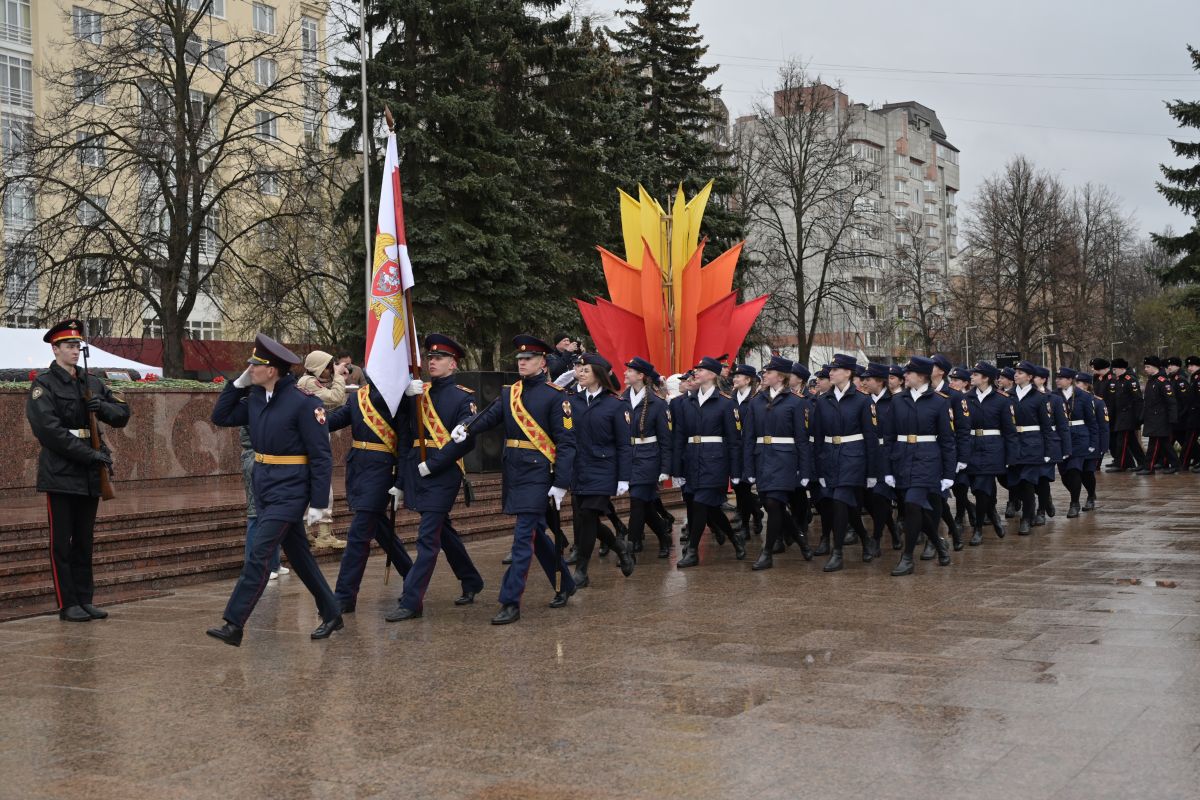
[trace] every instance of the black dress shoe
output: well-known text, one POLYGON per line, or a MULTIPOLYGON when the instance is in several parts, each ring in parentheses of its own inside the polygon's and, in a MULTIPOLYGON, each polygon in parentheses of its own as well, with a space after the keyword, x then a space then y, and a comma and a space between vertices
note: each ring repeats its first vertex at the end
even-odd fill
POLYGON ((735 553, 736 560, 744 560, 747 554, 744 538, 739 534, 735 532, 731 539, 735 553))
POLYGON ((904 576, 913 574, 915 568, 911 555, 906 554, 901 556, 900 560, 896 566, 891 570, 890 574, 895 577, 904 576))
POLYGON ((561 591, 557 592, 552 600, 548 605, 548 607, 554 609, 561 608, 567 605, 569 599, 575 592, 574 588, 568 592, 569 591, 561 591))
POLYGON ((1145 467, 1137 469, 1134 473, 1135 475, 1144 476, 1153 475, 1155 471, 1145 467))
POLYGON ((520 618, 520 613, 519 606, 515 604, 508 604, 503 606, 499 612, 492 618, 491 624, 496 625, 504 625, 517 622, 520 618))
POLYGON ((464 591, 459 597, 454 600, 454 604, 457 606, 462 606, 469 605, 474 603, 477 592, 471 591, 464 591))
POLYGON ((982 543, 983 532, 981 527, 974 527, 971 538, 968 543, 971 546, 978 546, 982 543))
POLYGON ((74 605, 60 610, 59 614, 60 620, 64 621, 79 622, 90 622, 93 618, 85 609, 78 605, 74 605))
POLYGON ((81 603, 80 606, 92 619, 106 619, 109 615, 109 613, 90 603, 81 603))
POLYGON ((1177 474, 1177 468, 1168 466, 1161 469, 1166 474, 1177 474))
POLYGON ((920 560, 925 561, 932 560, 936 555, 936 549, 932 540, 927 535, 925 546, 921 555, 920 556, 920 560))
MULTIPOLYGON (((418 610, 414 610, 403 606, 399 606, 385 615, 384 619, 388 622, 395 622, 416 619, 422 617, 422 611, 418 610)), ((314 638, 317 638, 314 633, 314 638)))
POLYGON ((699 562, 698 556, 695 550, 689 550, 677 563, 677 569, 683 569, 696 566, 700 563, 699 562))
POLYGON ((1068 519, 1077 518, 1080 514, 1080 505, 1077 503, 1070 503, 1068 511, 1066 515, 1068 519))
POLYGON ((511 551, 506 555, 504 559, 502 559, 502 565, 511 565, 513 561, 511 551))
POLYGON ((1023 536, 1032 534, 1031 525, 1031 521, 1026 518, 1022 517, 1019 528, 1018 533, 1023 536))
POLYGON ((574 545, 573 545, 568 548, 564 558, 566 564, 570 567, 578 563, 578 552, 574 545))
POLYGON ((769 569, 773 567, 773 557, 771 552, 766 548, 764 548, 752 566, 752 571, 759 571, 769 569))
POLYGON ((356 609, 356 601, 354 602, 345 602, 341 603, 340 610, 343 615, 355 613, 356 609))
POLYGON ((1086 512, 1095 510, 1096 504, 1094 498, 1088 498, 1083 505, 1081 510, 1086 512))
POLYGON ((207 629, 206 634, 220 640, 229 645, 237 647, 241 644, 243 636, 243 628, 227 622, 220 627, 207 629))
POLYGON ((334 631, 343 629, 344 623, 340 614, 330 620, 324 621, 310 634, 310 638, 314 640, 329 638, 334 631))
POLYGON ((839 549, 835 549, 829 559, 823 567, 823 572, 833 572, 842 570, 844 566, 843 557, 843 552, 839 549))
POLYGON ((1122 472, 1126 469, 1121 467, 1111 465, 1104 469, 1104 472, 1109 473, 1113 473, 1122 472))

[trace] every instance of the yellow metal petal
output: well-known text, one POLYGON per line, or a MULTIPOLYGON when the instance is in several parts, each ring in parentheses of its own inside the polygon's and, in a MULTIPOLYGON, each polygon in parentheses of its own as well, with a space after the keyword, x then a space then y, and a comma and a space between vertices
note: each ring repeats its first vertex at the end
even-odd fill
POLYGON ((622 190, 618 190, 620 198, 620 214, 625 254, 625 261, 634 267, 640 269, 643 255, 643 233, 641 227, 641 211, 639 201, 622 190))

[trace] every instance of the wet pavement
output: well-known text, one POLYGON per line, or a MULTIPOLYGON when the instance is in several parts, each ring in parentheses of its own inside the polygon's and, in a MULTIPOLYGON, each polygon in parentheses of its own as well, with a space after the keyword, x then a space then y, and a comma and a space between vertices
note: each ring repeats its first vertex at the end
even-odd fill
POLYGON ((563 610, 547 609, 552 591, 535 567, 519 624, 490 627, 506 544, 495 539, 470 546, 489 586, 475 606, 454 608, 457 587, 445 563, 438 565, 421 620, 390 625, 381 619, 400 593, 398 581, 383 586, 383 558, 372 559, 356 613, 331 641, 311 642, 314 606, 294 575, 268 587, 237 650, 203 636, 218 621, 231 581, 187 587, 163 598, 113 606, 108 621, 74 625, 43 617, 0 624, 0 797, 7 798, 551 798, 1062 798, 1198 798, 1200 788, 1200 476, 1102 476, 1100 509, 1073 521, 1061 515, 1029 537, 987 535, 983 546, 956 553, 950 568, 920 561, 915 577, 890 578, 895 553, 866 566, 851 547, 846 571, 828 576, 790 551, 762 574, 733 559, 732 548, 706 543, 700 568, 681 572, 647 554, 630 579, 622 579, 612 556, 592 567, 592 583, 563 610))

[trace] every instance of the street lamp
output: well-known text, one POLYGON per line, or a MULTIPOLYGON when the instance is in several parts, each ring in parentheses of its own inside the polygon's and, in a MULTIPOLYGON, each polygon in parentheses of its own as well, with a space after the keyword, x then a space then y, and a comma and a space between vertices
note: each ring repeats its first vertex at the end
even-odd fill
POLYGON ((968 326, 964 328, 964 360, 969 370, 971 363, 969 352, 969 331, 973 329, 977 329, 982 326, 976 325, 974 326, 968 326))
POLYGON ((1044 366, 1048 358, 1045 344, 1047 339, 1056 337, 1057 335, 1054 331, 1041 335, 1041 343, 1040 348, 1042 352, 1042 362, 1044 366))
POLYGON ((1119 344, 1124 344, 1124 341, 1110 342, 1110 363, 1115 356, 1115 346, 1119 344))

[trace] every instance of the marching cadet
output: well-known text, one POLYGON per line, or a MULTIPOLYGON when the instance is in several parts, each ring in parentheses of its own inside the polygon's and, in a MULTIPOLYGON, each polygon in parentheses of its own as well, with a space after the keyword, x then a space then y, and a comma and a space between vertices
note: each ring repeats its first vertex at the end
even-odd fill
POLYGON ((977 503, 970 546, 981 545, 984 523, 990 522, 998 538, 1004 538, 1005 530, 997 511, 997 478, 1006 474, 1009 455, 1017 450, 1017 429, 1010 407, 1012 400, 994 386, 1001 373, 995 366, 986 362, 979 362, 971 370, 972 390, 966 394, 972 427, 973 444, 967 474, 977 503))
MULTIPOLYGON (((679 419, 680 410, 687 397, 695 390, 696 385, 695 374, 693 370, 689 370, 681 376, 678 386, 678 393, 668 399, 668 408, 673 424, 679 419)), ((688 521, 692 515, 693 497, 694 487, 685 482, 681 484, 672 479, 673 486, 680 489, 685 506, 683 527, 680 534, 680 548, 679 561, 687 556, 690 526, 688 521)), ((679 455, 676 451, 677 444, 674 433, 672 433, 671 454, 671 461, 668 466, 670 470, 674 470, 679 455)))
MULTIPOLYGON (((894 490, 882 481, 877 481, 875 485, 866 492, 867 507, 872 519, 873 527, 874 551, 880 552, 882 535, 885 528, 890 531, 892 550, 899 550, 902 546, 895 521, 892 515, 892 508, 895 497, 894 490)), ((888 445, 883 439, 882 432, 886 426, 885 419, 890 413, 893 394, 887 386, 892 373, 888 366, 869 362, 864 375, 863 385, 875 406, 875 415, 879 423, 879 443, 882 448, 888 445)))
POLYGON ((1104 453, 1108 451, 1110 434, 1109 429, 1110 422, 1107 408, 1103 399, 1087 391, 1092 387, 1092 377, 1085 372, 1078 372, 1075 378, 1077 391, 1088 392, 1093 405, 1098 437, 1095 451, 1085 460, 1082 472, 1082 483, 1087 495, 1081 510, 1085 512, 1095 510, 1096 488, 1096 474, 1100 469, 1104 453))
POLYGON ((1143 475, 1153 475, 1161 461, 1164 473, 1171 474, 1177 472, 1177 462, 1172 442, 1173 429, 1177 421, 1178 412, 1175 392, 1172 383, 1162 371, 1163 363, 1159 357, 1152 355, 1144 358, 1144 369, 1148 376, 1143 394, 1143 431, 1148 439, 1148 451, 1146 463, 1136 474, 1143 475))
POLYGON ((729 480, 740 483, 741 454, 737 447, 740 418, 731 398, 717 391, 716 381, 721 369, 720 362, 710 357, 703 357, 694 370, 698 385, 694 393, 681 397, 678 407, 673 413, 674 428, 672 481, 677 485, 691 487, 692 499, 688 514, 689 539, 687 552, 677 563, 677 568, 683 569, 699 565, 698 548, 705 527, 710 525, 732 540, 737 560, 746 558, 745 544, 740 535, 733 530, 721 507, 729 480))
MULTIPOLYGON (((352 447, 347 451, 345 481, 347 502, 353 514, 340 565, 334 593, 342 613, 353 613, 356 609, 357 597, 370 553, 371 540, 375 540, 387 554, 393 567, 403 579, 413 564, 388 519, 387 511, 394 499, 388 494, 394 484, 399 449, 398 430, 407 431, 406 419, 409 413, 408 396, 402 399, 395 419, 381 394, 364 374, 365 383, 348 402, 328 413, 327 425, 330 432, 351 427, 352 447)), ((417 392, 418 380, 405 391, 417 392)))
POLYGON ((1006 394, 1012 396, 1015 383, 1015 370, 1011 366, 1000 369, 996 384, 997 388, 1006 394))
POLYGON ((773 356, 764 369, 763 388, 747 405, 742 416, 744 483, 755 485, 767 511, 767 534, 762 550, 752 569, 756 571, 772 568, 775 543, 784 538, 786 529, 790 529, 790 539, 799 541, 805 561, 812 559, 812 552, 805 540, 799 538, 795 520, 789 512, 788 504, 796 489, 807 485, 812 475, 811 447, 808 430, 810 409, 807 402, 796 396, 788 386, 792 363, 782 356, 773 356))
MULTIPOLYGON (((815 472, 824 497, 823 515, 833 537, 833 553, 823 568, 824 573, 838 571, 844 567, 843 550, 851 514, 858 514, 863 502, 865 489, 873 488, 879 475, 879 451, 877 422, 870 397, 854 388, 851 381, 857 359, 845 354, 835 354, 828 373, 832 389, 815 400, 812 427, 814 439, 815 472)), ((873 558, 877 556, 872 537, 863 536, 862 546, 873 558)))
POLYGON ((888 388, 891 395, 897 394, 904 390, 904 378, 903 367, 900 365, 888 365, 888 388))
POLYGON ((1092 394, 1075 390, 1074 379, 1077 373, 1072 369, 1063 366, 1056 375, 1057 394, 1062 398, 1065 415, 1068 421, 1070 443, 1062 448, 1068 453, 1058 465, 1064 486, 1068 489, 1071 499, 1067 519, 1078 517, 1081 511, 1080 498, 1084 472, 1089 459, 1098 453, 1099 435, 1092 394))
MULTIPOLYGON (((758 498, 754 493, 754 488, 747 481, 741 481, 733 487, 736 503, 736 508, 740 521, 740 530, 743 538, 748 540, 751 534, 761 535, 763 526, 763 509, 758 498)), ((757 372, 751 365, 741 364, 735 368, 732 378, 732 388, 731 397, 744 422, 749 403, 755 395, 758 382, 757 372)), ((744 424, 740 436, 745 436, 744 424)))
POLYGON ((1112 362, 1113 379, 1104 399, 1110 411, 1113 454, 1113 461, 1105 472, 1118 472, 1139 468, 1144 464, 1145 456, 1138 430, 1141 424, 1143 399, 1140 385, 1135 377, 1128 372, 1128 361, 1123 358, 1114 358, 1112 362))
POLYGON ((645 528, 648 524, 657 537, 659 545, 658 558, 669 558, 671 546, 671 523, 658 513, 659 485, 668 479, 671 462, 671 414, 666 401, 655 393, 654 387, 660 380, 653 364, 637 356, 625 363, 626 390, 622 396, 631 414, 632 465, 629 494, 630 498, 629 539, 635 553, 642 552, 645 528))
POLYGON ((957 447, 951 398, 932 390, 930 380, 934 365, 933 359, 913 356, 905 368, 907 390, 894 398, 884 429, 884 483, 895 490, 901 502, 905 521, 905 541, 903 553, 891 576, 904 576, 914 573, 913 552, 922 533, 934 544, 940 566, 952 563, 948 547, 937 531, 941 505, 945 495, 953 484, 957 465, 957 447))
POLYGON ((1009 454, 1008 487, 1020 509, 1021 517, 1019 535, 1031 535, 1037 507, 1036 489, 1046 466, 1051 463, 1050 440, 1057 437, 1052 404, 1048 397, 1037 390, 1032 381, 1038 369, 1029 361, 1022 361, 1015 367, 1011 411, 1018 436, 1015 452, 1009 454))
POLYGON ((1063 400, 1060 396, 1049 391, 1048 382, 1051 370, 1041 365, 1035 365, 1036 370, 1034 384, 1037 390, 1049 398, 1055 422, 1054 435, 1048 438, 1047 445, 1051 461, 1045 465, 1037 486, 1038 509, 1035 518, 1034 526, 1046 525, 1047 516, 1054 517, 1056 512, 1051 493, 1051 483, 1055 481, 1056 467, 1070 457, 1072 440, 1063 400))
POLYGON ((273 339, 260 332, 243 374, 225 386, 212 411, 212 422, 219 427, 248 426, 257 462, 252 476, 258 521, 257 534, 224 612, 224 626, 208 629, 207 634, 230 645, 240 646, 245 625, 268 580, 268 562, 276 548, 282 546, 292 568, 315 599, 322 622, 311 634, 312 640, 325 639, 344 626, 339 604, 312 556, 303 523, 316 524, 330 495, 332 455, 324 405, 318 398, 299 388, 290 370, 301 359, 273 339))
POLYGON ((1189 468, 1194 472, 1200 472, 1200 407, 1200 356, 1191 355, 1187 357, 1185 369, 1189 375, 1189 401, 1185 413, 1188 438, 1181 460, 1181 468, 1189 468))
POLYGON ((498 626, 517 622, 531 559, 536 556, 555 592, 550 608, 564 607, 576 588, 560 551, 546 534, 547 497, 552 498, 558 510, 573 478, 575 450, 571 402, 564 392, 546 379, 546 358, 553 348, 534 336, 521 334, 513 338, 520 380, 502 388, 500 397, 469 422, 456 425, 450 436, 457 443, 503 424, 506 437, 503 455, 503 512, 516 517, 510 564, 505 573, 499 599, 502 608, 490 622, 498 626))
POLYGON ((113 462, 109 449, 92 425, 103 423, 115 428, 125 428, 130 418, 130 407, 98 378, 77 367, 83 347, 84 324, 78 319, 67 319, 50 328, 42 339, 51 346, 54 361, 32 381, 25 412, 33 434, 40 444, 36 484, 37 491, 46 493, 51 548, 51 573, 61 621, 82 622, 106 618, 108 613, 94 605, 94 584, 92 558, 95 522, 101 491, 101 471, 110 470, 113 462))
MULTIPOLYGON (((957 473, 955 486, 951 489, 955 500, 955 509, 954 520, 961 533, 965 524, 969 524, 973 528, 982 526, 977 524, 975 505, 970 502, 970 481, 965 469, 957 473)), ((971 391, 971 371, 965 366, 957 366, 946 376, 951 389, 963 398, 971 391)), ((971 443, 973 449, 974 439, 969 436, 971 443)))
POLYGON ((620 570, 626 578, 635 570, 631 544, 619 539, 600 522, 601 517, 613 512, 611 498, 628 493, 632 474, 631 413, 617 393, 609 362, 598 354, 588 353, 583 355, 578 377, 581 391, 570 397, 576 448, 573 472, 572 497, 577 564, 573 579, 576 590, 590 585, 588 566, 597 538, 617 553, 620 570))
POLYGON ((1177 409, 1177 421, 1173 428, 1173 442, 1179 445, 1181 457, 1180 462, 1180 469, 1187 469, 1186 460, 1182 459, 1182 455, 1187 446, 1188 434, 1187 412, 1191 401, 1189 376, 1182 370, 1183 362, 1179 356, 1171 356, 1164 360, 1166 378, 1172 383, 1176 399, 1177 409))
MULTIPOLYGON (((950 385, 948 380, 954 368, 949 358, 941 354, 935 354, 930 357, 933 364, 930 385, 935 392, 942 394, 950 401, 950 407, 954 415, 956 448, 956 466, 955 485, 952 489, 956 501, 964 506, 969 505, 968 488, 965 472, 969 460, 972 443, 971 424, 968 417, 969 409, 961 392, 950 385)), ((951 535, 955 552, 964 549, 960 523, 951 509, 949 503, 942 503, 940 510, 941 517, 951 535)), ((920 559, 931 560, 936 555, 933 542, 927 542, 920 559)))
MULTIPOLYGON (((789 541, 799 546, 802 552, 809 552, 808 534, 813 516, 814 503, 809 499, 819 497, 819 488, 811 479, 802 483, 798 482, 789 499, 788 504, 794 525, 784 527, 783 540, 777 540, 771 553, 778 554, 785 552, 789 541), (794 529, 795 533, 794 541, 787 539, 794 529)), ((810 372, 802 362, 792 362, 788 380, 793 394, 800 399, 807 419, 811 419, 812 404, 813 400, 808 393, 808 383, 811 376, 810 372)), ((813 436, 810 428, 808 438, 810 448, 813 443, 813 436)))
POLYGON ((410 382, 412 400, 405 428, 406 446, 394 489, 400 488, 406 507, 421 514, 416 543, 417 556, 404 579, 403 591, 397 608, 384 617, 390 622, 420 618, 423 612, 423 599, 437 562, 439 551, 443 552, 463 592, 454 602, 456 606, 471 605, 484 584, 449 516, 462 485, 466 470, 462 459, 473 447, 473 441, 459 443, 452 440, 449 432, 477 413, 473 390, 455 383, 458 364, 465 356, 462 346, 448 336, 433 333, 424 337, 425 367, 431 380, 427 385, 418 380, 410 382), (418 424, 424 428, 424 451, 422 455, 418 424))

